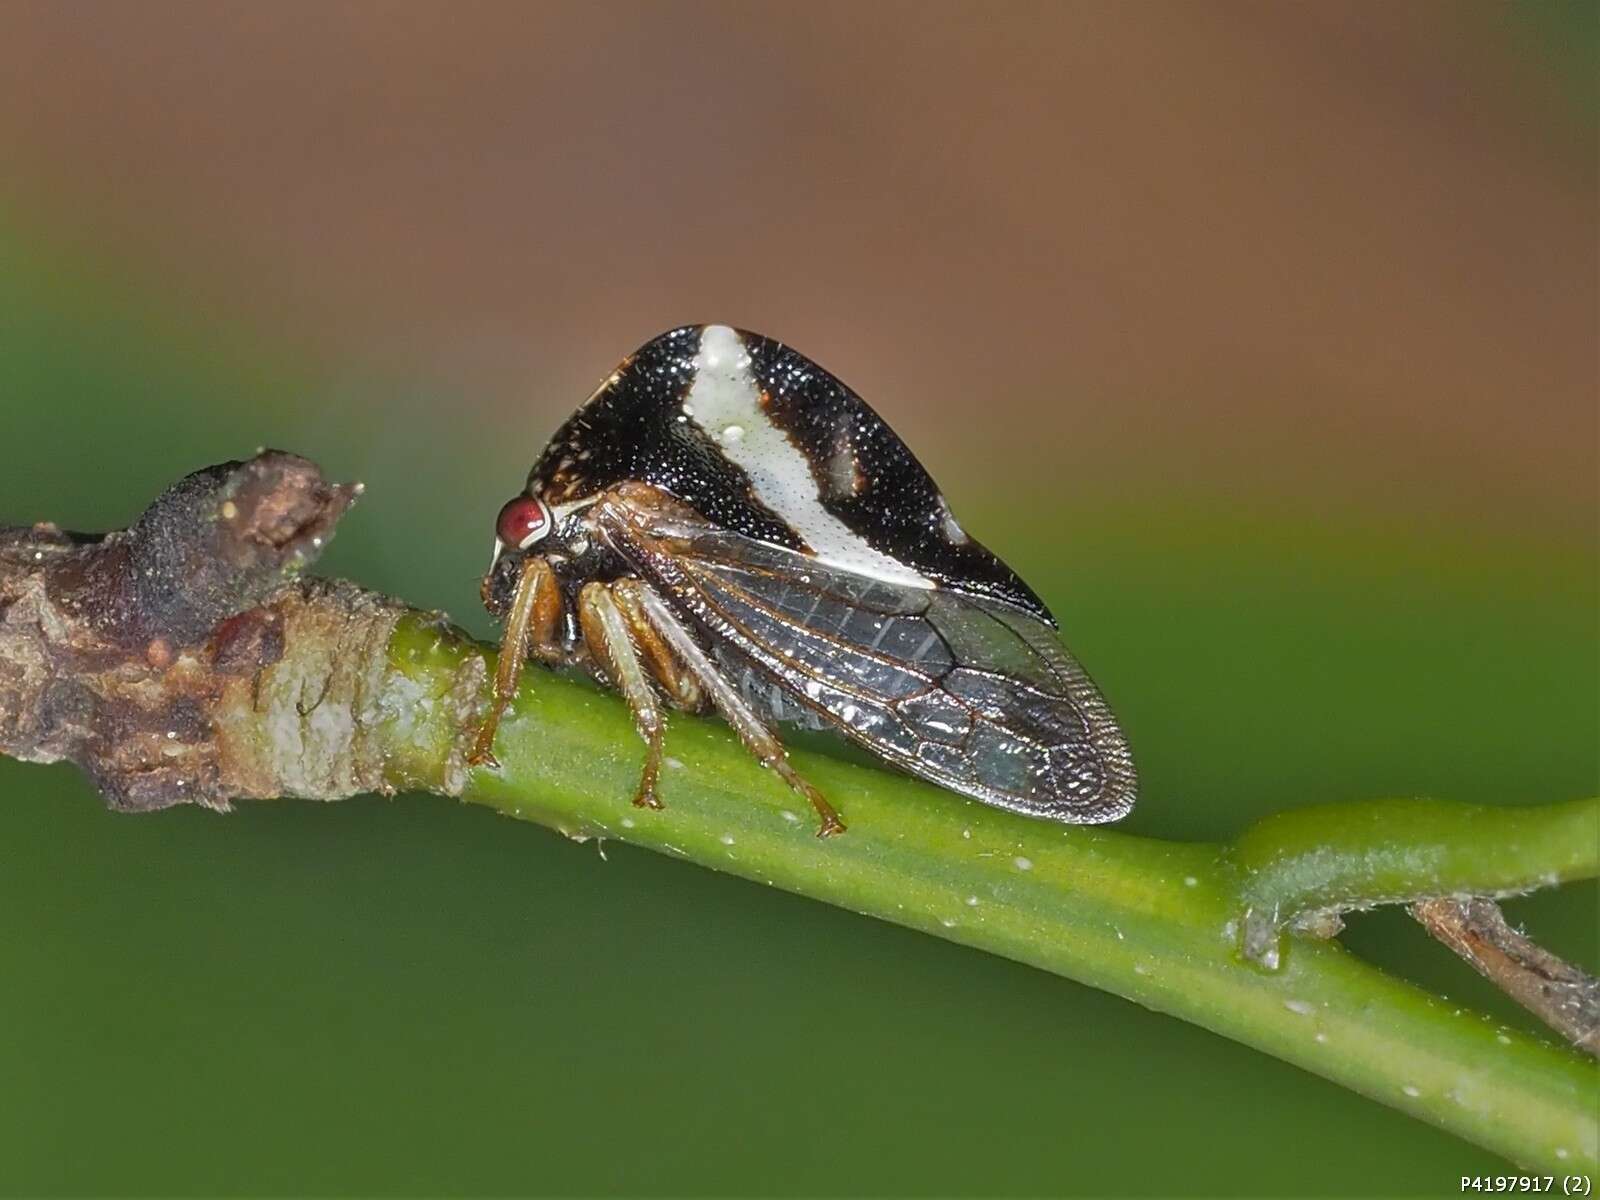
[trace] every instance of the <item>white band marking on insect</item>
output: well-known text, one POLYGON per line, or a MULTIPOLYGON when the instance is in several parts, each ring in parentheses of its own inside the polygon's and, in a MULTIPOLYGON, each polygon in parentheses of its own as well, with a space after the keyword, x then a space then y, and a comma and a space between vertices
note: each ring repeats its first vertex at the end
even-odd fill
POLYGON ((895 583, 932 588, 933 581, 876 549, 825 508, 820 501, 817 482, 804 455, 761 408, 759 389, 750 371, 751 359, 737 333, 727 326, 711 325, 704 327, 695 363, 695 374, 682 412, 716 442, 723 454, 749 476, 756 499, 787 523, 811 548, 819 561, 856 573, 895 583))

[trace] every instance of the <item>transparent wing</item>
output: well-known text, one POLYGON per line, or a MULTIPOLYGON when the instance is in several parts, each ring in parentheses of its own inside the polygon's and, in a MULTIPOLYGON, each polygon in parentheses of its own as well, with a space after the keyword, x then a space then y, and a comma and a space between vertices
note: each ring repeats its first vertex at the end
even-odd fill
POLYGON ((820 565, 808 556, 705 526, 676 522, 647 534, 630 529, 639 566, 679 610, 704 630, 743 689, 774 688, 765 707, 782 718, 808 713, 908 772, 998 807, 1069 822, 1096 823, 1122 818, 1135 802, 1136 775, 1125 740, 1099 692, 1043 622, 1009 605, 952 592, 890 583, 820 565))

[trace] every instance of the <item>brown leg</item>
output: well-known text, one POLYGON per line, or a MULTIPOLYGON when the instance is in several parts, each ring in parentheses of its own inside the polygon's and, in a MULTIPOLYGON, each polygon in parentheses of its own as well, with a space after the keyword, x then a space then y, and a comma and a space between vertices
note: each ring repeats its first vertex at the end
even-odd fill
POLYGON ((531 556, 525 562, 506 617, 501 646, 493 683, 491 709, 478 731, 467 760, 468 766, 499 765, 492 751, 497 728, 505 709, 516 693, 523 664, 533 643, 543 645, 551 640, 561 612, 560 591, 553 571, 545 559, 531 556))
POLYGON ((846 827, 835 810, 819 791, 794 770, 780 741, 724 677, 698 643, 661 598, 647 585, 639 583, 636 593, 642 612, 689 674, 693 675, 715 706, 762 764, 776 771, 791 788, 811 803, 822 821, 817 836, 825 838, 844 831, 846 827))
POLYGON ((641 594, 646 585, 637 578, 621 578, 610 584, 610 592, 628 627, 650 673, 662 687, 670 703, 681 711, 697 713, 706 711, 708 706, 704 692, 650 621, 644 610, 641 594))
POLYGON ((594 657, 604 665, 629 705, 639 734, 646 741, 646 757, 634 802, 636 806, 660 809, 662 805, 656 795, 661 760, 664 719, 657 697, 635 646, 628 623, 606 584, 591 582, 584 585, 579 595, 578 614, 585 641, 594 657))

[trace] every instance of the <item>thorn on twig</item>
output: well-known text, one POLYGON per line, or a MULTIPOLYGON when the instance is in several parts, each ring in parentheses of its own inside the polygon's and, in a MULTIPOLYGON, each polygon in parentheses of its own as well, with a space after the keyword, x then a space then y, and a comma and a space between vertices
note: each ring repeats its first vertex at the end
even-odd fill
POLYGON ((191 474, 165 491, 124 535, 110 535, 102 547, 126 549, 125 602, 115 611, 143 641, 162 636, 181 646, 201 642, 218 623, 260 603, 319 556, 336 524, 358 494, 353 486, 328 483, 314 463, 286 452, 266 451, 247 461, 220 464, 191 474))
POLYGON ((1600 1058, 1600 980, 1545 950, 1508 925, 1497 903, 1486 899, 1446 897, 1419 901, 1410 906, 1411 915, 1433 935, 1532 1013, 1585 1052, 1600 1058))

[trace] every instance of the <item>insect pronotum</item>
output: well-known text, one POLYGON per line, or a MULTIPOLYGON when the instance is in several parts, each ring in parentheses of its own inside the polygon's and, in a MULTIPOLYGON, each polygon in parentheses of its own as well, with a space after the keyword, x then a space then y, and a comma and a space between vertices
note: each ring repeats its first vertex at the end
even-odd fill
POLYGON ((474 764, 492 763, 495 730, 527 658, 584 670, 625 697, 647 750, 634 803, 656 809, 666 709, 720 712, 754 754, 815 806, 822 837, 844 830, 840 815, 789 763, 773 723, 838 730, 897 768, 998 808, 1077 824, 1115 821, 1132 809, 1138 784, 1128 745, 1098 689, 1056 640, 1054 619, 1038 596, 1007 566, 965 532, 927 472, 885 422, 857 395, 804 356, 772 339, 718 325, 677 328, 648 342, 620 365, 551 439, 520 493, 498 513, 494 561, 482 584, 483 602, 505 626, 492 707, 471 751, 474 764))

